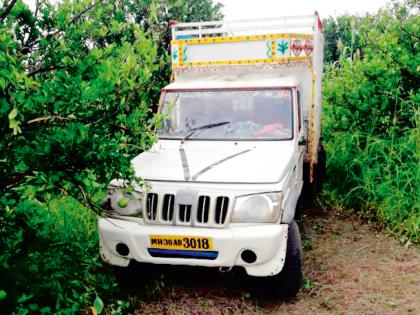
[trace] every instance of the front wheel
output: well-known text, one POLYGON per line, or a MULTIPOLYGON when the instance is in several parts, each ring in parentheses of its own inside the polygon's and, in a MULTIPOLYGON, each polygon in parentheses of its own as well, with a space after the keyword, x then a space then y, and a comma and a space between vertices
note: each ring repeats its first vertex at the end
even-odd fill
POLYGON ((273 291, 274 294, 289 298, 295 297, 299 290, 302 284, 303 272, 302 274, 303 262, 303 253, 299 228, 296 221, 292 221, 289 225, 285 262, 282 270, 279 274, 267 278, 270 287, 273 291))
POLYGON ((112 266, 113 270, 113 274, 117 284, 118 284, 120 290, 129 290, 133 288, 138 286, 139 282, 140 284, 144 278, 145 273, 143 265, 133 260, 132 259, 127 267, 112 266))

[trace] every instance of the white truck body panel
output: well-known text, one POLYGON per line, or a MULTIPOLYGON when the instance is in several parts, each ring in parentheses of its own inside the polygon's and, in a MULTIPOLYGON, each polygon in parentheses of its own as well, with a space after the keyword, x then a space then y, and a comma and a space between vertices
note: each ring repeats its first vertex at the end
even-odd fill
POLYGON ((232 227, 228 229, 194 228, 174 226, 167 226, 147 225, 136 222, 118 219, 99 219, 100 240, 100 250, 102 259, 114 265, 123 266, 128 266, 130 259, 146 263, 201 266, 216 267, 224 267, 243 266, 249 275, 256 276, 267 276, 274 275, 281 271, 284 263, 288 225, 286 224, 232 227), (159 258, 153 257, 148 253, 149 243, 149 235, 157 235, 165 235, 194 236, 211 238, 218 253, 214 260, 174 258, 159 258), (244 249, 253 250, 257 255, 257 261, 253 264, 248 264, 241 260, 240 254, 244 249), (115 250, 117 243, 124 243, 131 249, 128 256, 122 258, 115 250))
POLYGON ((146 180, 173 181, 185 181, 215 183, 278 183, 286 173, 292 162, 294 150, 292 141, 248 141, 244 142, 226 141, 190 141, 183 144, 190 172, 190 178, 185 178, 179 151, 180 141, 160 140, 150 151, 140 155, 132 161, 137 176, 146 180), (212 167, 195 178, 194 175, 223 159, 236 154, 240 154, 233 158, 212 167))
POLYGON ((224 73, 207 76, 203 76, 200 74, 195 74, 193 73, 184 75, 164 88, 167 90, 211 89, 235 88, 257 88, 290 87, 298 86, 300 83, 297 77, 293 75, 284 75, 287 73, 280 75, 272 72, 264 73, 263 71, 258 73, 243 73, 237 72, 224 73))

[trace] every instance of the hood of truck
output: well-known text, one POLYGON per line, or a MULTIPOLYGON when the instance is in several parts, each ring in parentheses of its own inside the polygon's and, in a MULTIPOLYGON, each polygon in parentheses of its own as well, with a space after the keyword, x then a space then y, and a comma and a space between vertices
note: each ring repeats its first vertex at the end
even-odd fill
POLYGON ((205 141, 187 140, 182 145, 180 140, 160 140, 150 150, 139 155, 131 161, 137 175, 145 180, 166 181, 176 181, 218 183, 278 183, 292 166, 292 159, 294 152, 294 141, 205 141))

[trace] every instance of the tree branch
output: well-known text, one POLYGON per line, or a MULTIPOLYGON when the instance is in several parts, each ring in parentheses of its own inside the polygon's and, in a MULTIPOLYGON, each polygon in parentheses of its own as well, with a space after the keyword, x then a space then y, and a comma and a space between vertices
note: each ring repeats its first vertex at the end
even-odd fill
MULTIPOLYGON (((92 9, 102 1, 98 1, 88 7, 84 10, 80 12, 75 16, 72 18, 68 24, 68 26, 69 26, 75 23, 82 15, 86 13, 92 9)), ((56 31, 50 34, 49 37, 50 37, 54 36, 60 32, 60 30, 56 30, 56 31)))
POLYGON ((40 3, 39 0, 36 0, 35 7, 35 9, 34 16, 37 17, 40 3))
POLYGON ((48 66, 50 67, 40 68, 36 69, 32 71, 27 74, 28 77, 31 77, 37 74, 51 71, 56 70, 58 70, 66 68, 65 66, 48 66))
POLYGON ((45 116, 43 117, 39 117, 28 121, 27 124, 29 124, 46 121, 51 120, 55 120, 55 119, 63 121, 70 120, 74 120, 75 118, 64 117, 60 116, 45 116))
POLYGON ((0 15, 0 20, 3 21, 8 15, 14 6, 16 4, 17 0, 11 0, 8 5, 4 8, 4 10, 0 15))
MULTIPOLYGON (((69 26, 75 23, 82 15, 86 13, 92 9, 97 5, 102 3, 102 1, 98 1, 88 7, 84 10, 80 12, 75 16, 71 19, 67 26, 69 26)), ((38 39, 34 41, 28 46, 22 47, 19 53, 21 55, 28 53, 33 46, 38 44, 39 43, 41 39, 38 39)), ((53 32, 46 35, 45 38, 49 38, 53 37, 62 31, 63 30, 58 29, 53 32)), ((18 0, 11 0, 16 2, 18 0)))
POLYGON ((74 17, 72 19, 69 23, 70 26, 72 24, 84 14, 89 11, 93 8, 100 3, 102 2, 100 1, 97 2, 91 5, 84 10, 82 11, 74 17))

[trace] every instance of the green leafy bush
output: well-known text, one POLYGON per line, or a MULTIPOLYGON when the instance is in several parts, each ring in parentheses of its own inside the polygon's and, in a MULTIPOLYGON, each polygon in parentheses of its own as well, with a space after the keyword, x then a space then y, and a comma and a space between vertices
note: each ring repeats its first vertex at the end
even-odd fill
POLYGON ((343 48, 339 62, 329 67, 325 74, 324 105, 325 110, 323 135, 326 142, 328 155, 329 191, 339 199, 344 198, 344 205, 358 209, 363 216, 376 221, 404 239, 409 239, 413 242, 420 242, 420 205, 418 200, 420 179, 418 142, 419 138, 419 83, 420 59, 418 41, 420 34, 420 20, 417 7, 408 3, 397 5, 387 11, 380 11, 377 15, 368 16, 361 20, 358 34, 362 52, 362 58, 355 57, 350 50, 347 54, 343 48))
POLYGON ((0 313, 13 312, 19 314, 92 312, 91 307, 111 314, 123 312, 127 304, 116 300, 113 278, 105 273, 98 253, 96 224, 93 210, 100 214, 97 197, 103 195, 110 180, 115 177, 137 180, 130 163, 132 158, 151 146, 154 140, 154 129, 159 123, 159 118, 153 112, 160 88, 170 79, 167 49, 169 44, 170 19, 205 19, 220 16, 220 7, 209 0, 154 1, 150 0, 116 2, 107 0, 36 1, 34 11, 29 10, 22 0, 4 0, 0 6, 0 267, 0 313))
POLYGON ((109 300, 111 292, 115 287, 114 278, 103 273, 102 263, 97 250, 98 239, 96 227, 96 219, 92 212, 83 209, 73 200, 67 198, 59 201, 52 202, 47 206, 31 201, 24 201, 13 209, 9 208, 2 210, 1 217, 2 228, 0 232, 0 246, 3 250, 0 256, 0 287, 7 293, 7 297, 0 303, 1 311, 6 313, 13 312, 18 314, 47 313, 74 313, 87 307, 98 295, 109 300))

